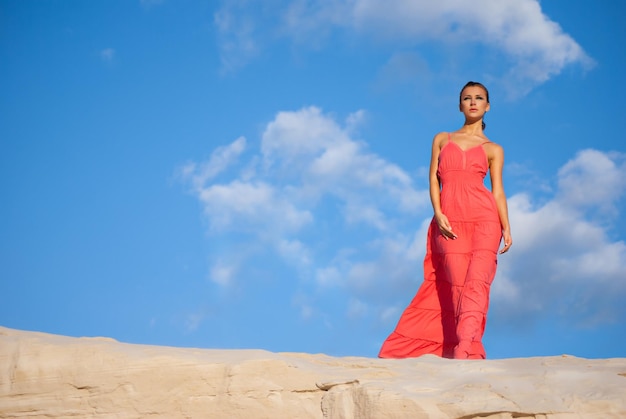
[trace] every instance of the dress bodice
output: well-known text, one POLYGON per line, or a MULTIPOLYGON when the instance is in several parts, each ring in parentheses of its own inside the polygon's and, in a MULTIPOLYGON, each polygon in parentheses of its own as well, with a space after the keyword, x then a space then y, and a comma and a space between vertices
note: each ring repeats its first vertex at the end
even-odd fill
POLYGON ((489 169, 488 159, 482 143, 463 151, 456 142, 448 140, 441 149, 439 157, 437 174, 441 184, 441 204, 443 213, 452 221, 490 221, 499 220, 493 194, 484 186, 484 179, 489 169))

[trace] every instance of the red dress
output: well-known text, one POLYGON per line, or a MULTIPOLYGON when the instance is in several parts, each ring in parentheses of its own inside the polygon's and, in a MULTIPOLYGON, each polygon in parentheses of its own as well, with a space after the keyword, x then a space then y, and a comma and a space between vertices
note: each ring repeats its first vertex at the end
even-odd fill
POLYGON ((440 197, 442 212, 446 215, 457 238, 445 240, 433 218, 428 231, 427 248, 424 263, 424 281, 413 299, 402 315, 394 331, 383 344, 379 354, 380 358, 400 358, 415 357, 425 354, 434 354, 448 358, 485 358, 485 353, 481 340, 485 329, 490 287, 496 272, 497 253, 502 235, 500 222, 494 196, 482 183, 488 171, 488 160, 482 144, 463 151, 448 135, 448 140, 440 152, 437 173, 442 187, 440 197))

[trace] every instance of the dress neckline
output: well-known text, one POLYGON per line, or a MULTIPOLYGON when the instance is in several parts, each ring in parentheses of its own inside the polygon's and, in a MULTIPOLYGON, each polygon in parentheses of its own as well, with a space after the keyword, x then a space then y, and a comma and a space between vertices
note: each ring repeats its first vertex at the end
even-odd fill
POLYGON ((469 151, 480 146, 481 147, 485 144, 489 143, 491 141, 485 141, 481 143, 471 147, 464 149, 458 144, 451 139, 451 133, 448 132, 447 141, 442 148, 446 146, 449 142, 455 144, 458 149, 464 153, 469 151))
POLYGON ((443 145, 445 146, 451 143, 455 145, 459 150, 463 152, 467 152, 475 148, 480 147, 489 142, 489 141, 478 144, 474 146, 470 147, 466 149, 461 148, 461 146, 455 142, 449 139, 447 143, 443 145))

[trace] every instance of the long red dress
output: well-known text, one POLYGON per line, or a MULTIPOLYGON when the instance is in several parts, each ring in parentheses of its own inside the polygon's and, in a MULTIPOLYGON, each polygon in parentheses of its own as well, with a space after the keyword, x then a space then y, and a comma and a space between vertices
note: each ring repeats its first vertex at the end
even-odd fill
POLYGON ((448 358, 485 358, 485 352, 481 341, 485 329, 490 287, 496 272, 497 253, 502 235, 500 222, 494 196, 482 183, 488 171, 488 160, 482 144, 463 151, 448 135, 448 140, 441 149, 437 173, 442 187, 440 200, 442 211, 447 217, 457 238, 446 240, 433 217, 428 231, 427 248, 424 263, 424 281, 413 299, 402 315, 394 331, 383 344, 379 354, 380 358, 400 358, 415 357, 425 354, 434 354, 448 358))

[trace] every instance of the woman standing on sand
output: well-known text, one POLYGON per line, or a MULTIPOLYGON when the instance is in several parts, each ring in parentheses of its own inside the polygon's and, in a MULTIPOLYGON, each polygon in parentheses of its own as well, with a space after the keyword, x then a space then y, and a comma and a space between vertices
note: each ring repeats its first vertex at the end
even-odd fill
POLYGON ((499 254, 507 252, 512 244, 506 199, 502 179, 504 156, 502 147, 490 141, 484 134, 483 116, 490 108, 488 89, 480 83, 470 81, 461 90, 459 107, 465 118, 464 126, 454 133, 438 133, 433 140, 430 168, 430 194, 434 215, 428 231, 426 256, 424 262, 424 281, 413 300, 403 313, 394 332, 384 342, 379 354, 380 358, 400 358, 415 357, 425 354, 435 354, 446 358, 469 359, 484 359, 486 355, 481 341, 485 329, 490 287, 496 272, 498 250, 502 238, 505 243, 499 254), (483 179, 490 172, 491 191, 484 187, 483 179))

